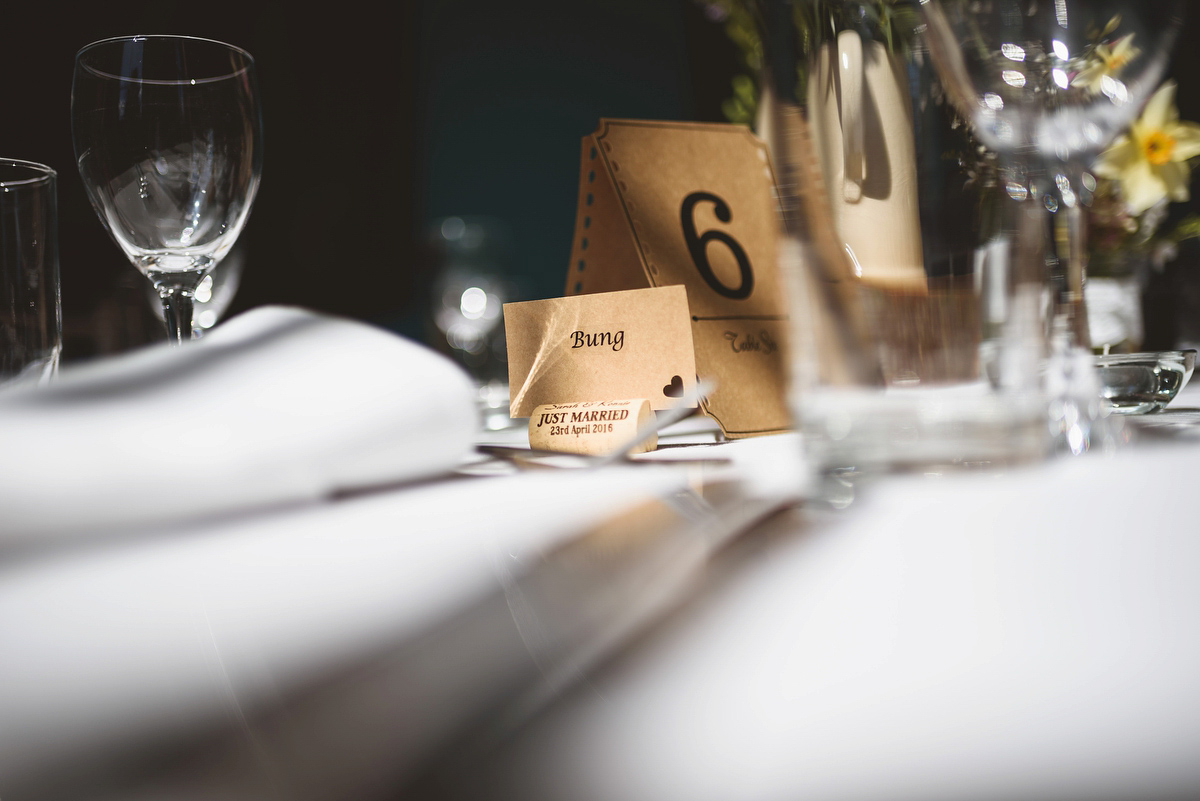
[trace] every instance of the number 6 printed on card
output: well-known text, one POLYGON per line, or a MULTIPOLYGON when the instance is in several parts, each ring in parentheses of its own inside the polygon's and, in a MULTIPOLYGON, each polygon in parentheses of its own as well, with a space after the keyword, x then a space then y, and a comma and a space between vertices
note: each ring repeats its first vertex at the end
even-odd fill
POLYGON ((681 212, 681 225, 691 257, 702 278, 717 293, 732 299, 741 300, 750 296, 754 286, 753 271, 745 251, 737 241, 726 232, 711 228, 702 235, 697 235, 693 214, 696 204, 705 201, 713 203, 715 216, 723 223, 730 223, 732 218, 728 204, 718 196, 708 192, 693 192, 684 199, 681 212), (740 276, 740 282, 737 287, 731 288, 722 283, 714 273, 708 259, 707 245, 714 241, 725 245, 736 259, 740 276))

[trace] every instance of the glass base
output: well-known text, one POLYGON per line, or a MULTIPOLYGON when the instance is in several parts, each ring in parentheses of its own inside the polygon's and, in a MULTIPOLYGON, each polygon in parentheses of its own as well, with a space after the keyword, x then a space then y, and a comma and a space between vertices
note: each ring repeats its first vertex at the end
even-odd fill
POLYGON ((30 361, 14 374, 8 375, 0 375, 0 387, 6 390, 21 386, 43 386, 53 379, 57 372, 60 358, 61 346, 57 346, 41 356, 30 361))
POLYGON ((1101 388, 1101 396, 1111 404, 1113 413, 1135 415, 1160 411, 1170 403, 1191 377, 1195 364, 1196 350, 1103 355, 1094 357, 1101 388))
POLYGON ((477 392, 477 406, 479 410, 482 428, 486 431, 498 431, 524 424, 524 421, 516 422, 509 416, 510 408, 509 386, 507 382, 492 381, 479 386, 477 392))
POLYGON ((1047 454, 1049 441, 1044 400, 1037 398, 999 395, 986 382, 933 388, 843 389, 821 389, 795 404, 805 437, 807 453, 821 469, 908 469, 993 467, 1039 460, 1047 454))

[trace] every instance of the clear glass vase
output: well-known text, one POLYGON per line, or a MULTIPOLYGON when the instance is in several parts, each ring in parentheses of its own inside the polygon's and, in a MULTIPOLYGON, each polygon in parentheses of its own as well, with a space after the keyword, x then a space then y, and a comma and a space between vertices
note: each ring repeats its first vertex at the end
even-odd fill
POLYGON ((1003 168, 973 141, 947 101, 916 30, 913 4, 897 2, 794 3, 778 0, 762 4, 763 37, 770 67, 763 80, 762 129, 783 179, 790 235, 781 259, 793 287, 792 405, 812 460, 822 469, 883 469, 1005 464, 1041 458, 1050 446, 1040 371, 1048 336, 1045 265, 1015 246, 1023 227, 1042 224, 1029 201, 1003 193, 1003 168))

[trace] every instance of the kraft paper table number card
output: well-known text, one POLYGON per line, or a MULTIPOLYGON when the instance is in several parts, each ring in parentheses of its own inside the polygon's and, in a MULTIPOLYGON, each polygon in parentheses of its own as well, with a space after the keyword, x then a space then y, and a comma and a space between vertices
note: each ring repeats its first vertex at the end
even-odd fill
POLYGON ((785 431, 792 425, 786 402, 788 310, 783 280, 777 265, 781 223, 773 170, 766 146, 743 126, 603 119, 597 131, 583 139, 576 232, 566 286, 568 296, 644 287, 685 286, 687 295, 699 376, 716 380, 716 388, 703 407, 731 438, 785 431))

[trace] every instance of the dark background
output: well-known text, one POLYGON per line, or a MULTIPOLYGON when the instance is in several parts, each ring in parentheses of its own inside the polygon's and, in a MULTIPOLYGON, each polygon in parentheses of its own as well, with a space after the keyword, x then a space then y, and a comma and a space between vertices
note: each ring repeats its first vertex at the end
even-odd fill
MULTIPOLYGON (((600 116, 723 121, 720 109, 738 58, 723 32, 692 0, 404 0, 385 6, 349 0, 310 7, 211 0, 199 6, 177 0, 117 0, 105 4, 47 3, 5 9, 6 33, 0 52, 0 155, 45 162, 58 170, 65 357, 69 359, 124 349, 162 336, 140 278, 105 233, 88 203, 75 168, 70 138, 69 101, 74 52, 89 41, 132 33, 178 33, 218 39, 246 48, 256 57, 264 105, 265 161, 261 190, 239 246, 247 268, 231 313, 265 303, 291 303, 376 322, 417 338, 427 338, 426 308, 436 257, 428 242, 432 223, 448 214, 493 218, 503 234, 504 262, 521 298, 559 295, 572 241, 579 137, 593 131, 600 116)), ((1146 346, 1169 347, 1187 324, 1184 300, 1198 261, 1191 247, 1150 286, 1146 346)), ((1183 118, 1200 119, 1200 26, 1193 14, 1175 61, 1183 118)))

